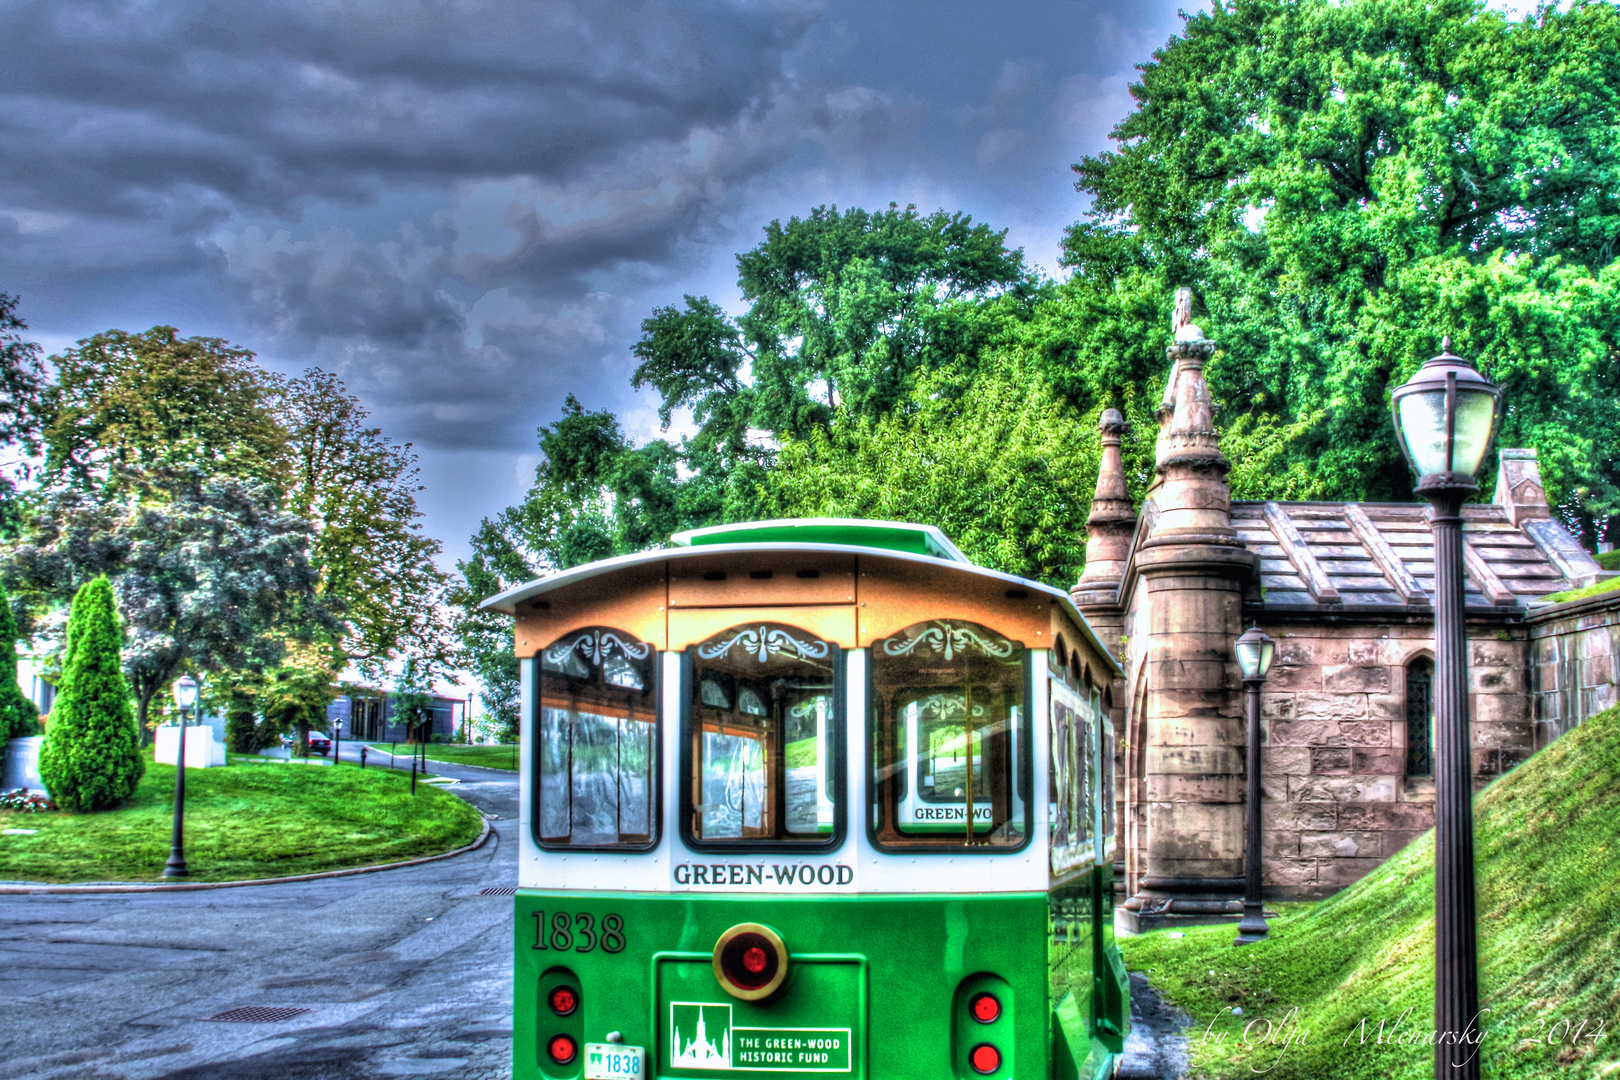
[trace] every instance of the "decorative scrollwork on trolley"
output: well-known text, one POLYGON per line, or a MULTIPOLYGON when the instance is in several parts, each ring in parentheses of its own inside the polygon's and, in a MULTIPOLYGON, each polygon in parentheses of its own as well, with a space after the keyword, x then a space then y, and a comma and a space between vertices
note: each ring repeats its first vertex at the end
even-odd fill
POLYGON ((650 643, 627 641, 614 632, 590 630, 571 640, 565 640, 550 647, 544 654, 545 660, 553 664, 560 664, 566 661, 571 652, 578 651, 586 660, 599 667, 603 659, 616 651, 630 659, 641 660, 647 658, 651 649, 650 643))
POLYGON ((740 629, 727 639, 698 646, 698 655, 704 659, 717 659, 738 645, 755 656, 758 662, 765 663, 770 655, 790 655, 800 659, 824 659, 830 650, 827 643, 815 640, 801 640, 782 629, 762 625, 740 629))
POLYGON ((1016 646, 1011 640, 987 637, 971 626, 943 620, 939 620, 909 638, 890 638, 883 641, 882 649, 889 656, 903 656, 924 648, 951 661, 957 652, 975 651, 995 659, 1006 659, 1012 655, 1016 646))
MULTIPOLYGON (((915 704, 920 718, 926 721, 959 720, 967 715, 966 703, 963 695, 954 693, 935 693, 916 700, 915 704)), ((975 718, 984 717, 987 711, 984 705, 976 702, 972 705, 971 715, 975 718)))

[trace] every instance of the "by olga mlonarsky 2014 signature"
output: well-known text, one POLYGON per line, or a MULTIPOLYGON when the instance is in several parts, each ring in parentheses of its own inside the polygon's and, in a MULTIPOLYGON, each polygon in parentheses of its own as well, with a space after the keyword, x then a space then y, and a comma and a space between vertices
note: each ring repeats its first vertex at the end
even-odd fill
MULTIPOLYGON (((1282 1063, 1292 1049, 1321 1039, 1303 1020, 1298 1007, 1292 1007, 1279 1019, 1261 1016, 1246 1019, 1240 1006, 1219 1013, 1189 1045, 1189 1064, 1197 1068, 1230 1050, 1251 1057, 1250 1072, 1268 1073, 1282 1063)), ((1454 1037, 1418 1023, 1413 1006, 1392 1017, 1363 1017, 1338 1041, 1346 1051, 1365 1045, 1410 1047, 1430 1054, 1437 1042, 1454 1037)), ((1521 1037, 1519 1047, 1524 1048, 1542 1043, 1577 1049, 1585 1043, 1595 1044, 1608 1037, 1607 1020, 1540 1019, 1534 1022, 1534 1031, 1521 1037)), ((1489 1010, 1483 1010, 1474 1029, 1459 1038, 1477 1050, 1485 1039, 1500 1039, 1505 1032, 1494 1032, 1482 1024, 1489 1010)))

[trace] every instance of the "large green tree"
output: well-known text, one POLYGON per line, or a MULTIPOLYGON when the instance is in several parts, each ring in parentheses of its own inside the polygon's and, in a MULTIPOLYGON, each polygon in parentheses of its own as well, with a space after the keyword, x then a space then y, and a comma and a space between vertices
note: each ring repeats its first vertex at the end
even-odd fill
POLYGON ((18 684, 16 644, 17 634, 10 598, 3 586, 0 586, 0 747, 9 738, 32 736, 38 733, 38 711, 30 698, 25 695, 18 684))
POLYGON ((416 456, 409 444, 396 443, 371 424, 368 412, 333 373, 311 368, 278 389, 275 413, 286 434, 286 509, 309 523, 311 535, 309 558, 319 578, 318 595, 341 618, 342 632, 336 646, 343 657, 375 679, 397 655, 414 654, 442 663, 448 655, 447 628, 441 606, 447 578, 434 562, 441 549, 439 542, 423 533, 416 495, 422 490, 416 456))
POLYGON ((45 391, 44 478, 49 486, 112 492, 140 486, 144 478, 182 467, 265 482, 280 481, 287 434, 272 411, 276 379, 255 365, 251 351, 216 338, 181 338, 173 327, 159 326, 137 335, 114 329, 83 340, 51 358, 58 377, 45 391))
POLYGON ((1199 319, 1223 347, 1207 369, 1224 425, 1267 426, 1287 442, 1287 452, 1238 495, 1409 499, 1411 486, 1387 419, 1388 390, 1438 349, 1443 334, 1507 390, 1503 444, 1537 447, 1551 494, 1589 539, 1620 510, 1620 352, 1620 279, 1613 264, 1620 235, 1620 12, 1606 2, 1543 8, 1517 22, 1465 0, 1229 0, 1197 15, 1141 69, 1134 110, 1114 131, 1117 149, 1080 162, 1078 187, 1093 198, 1089 214, 1065 238, 1066 264, 1076 272, 1037 317, 1047 333, 1041 349, 1055 380, 1083 410, 1162 373, 1165 312, 1176 285, 1194 284, 1206 310, 1199 319))
POLYGON ((893 410, 881 418, 852 420, 784 445, 766 483, 763 509, 772 517, 836 516, 924 522, 939 526, 975 563, 1062 586, 1072 585, 1084 561, 1085 527, 1100 456, 1094 416, 1082 419, 1016 351, 986 356, 975 375, 947 368, 919 381, 907 408, 893 410))
POLYGON ((121 659, 121 627, 110 582, 99 576, 83 585, 75 595, 67 627, 62 677, 39 759, 40 776, 59 806, 72 811, 94 811, 112 806, 132 795, 145 769, 132 712, 130 689, 123 675, 121 659))
POLYGON ((316 595, 316 577, 307 557, 309 526, 302 518, 282 511, 272 487, 230 476, 208 476, 195 464, 144 475, 143 489, 162 493, 160 498, 102 497, 72 489, 56 492, 42 502, 27 539, 12 551, 9 572, 31 588, 36 598, 49 603, 88 581, 111 577, 130 631, 124 661, 137 703, 140 728, 145 731, 150 704, 186 668, 205 672, 269 665, 281 645, 274 631, 307 637, 332 631, 331 620, 316 595))
POLYGON ((692 442, 729 460, 748 456, 747 431, 753 427, 777 437, 805 437, 814 427, 826 428, 840 408, 850 417, 878 417, 906 397, 918 373, 976 356, 1001 328, 992 311, 1012 320, 1025 315, 1036 285, 1019 251, 1006 248, 1004 234, 963 214, 938 211, 928 215, 894 205, 881 212, 818 206, 805 217, 770 222, 760 245, 738 256, 738 283, 748 309, 734 321, 706 298, 686 296, 684 309, 660 307, 643 324, 633 385, 655 387, 661 395, 661 417, 667 425, 675 408, 691 407, 700 429, 692 442))

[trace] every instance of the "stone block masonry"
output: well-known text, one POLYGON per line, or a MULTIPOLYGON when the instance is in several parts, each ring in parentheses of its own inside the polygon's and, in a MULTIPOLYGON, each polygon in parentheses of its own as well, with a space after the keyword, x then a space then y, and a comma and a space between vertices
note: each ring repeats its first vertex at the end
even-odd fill
MULTIPOLYGON (((1275 664, 1262 696, 1263 770, 1264 881, 1269 895, 1297 900, 1325 896, 1349 884, 1433 825, 1433 785, 1431 776, 1409 774, 1407 672, 1433 656, 1429 627, 1404 623, 1326 626, 1289 623, 1262 627, 1279 641, 1275 664)), ((1527 756, 1536 740, 1525 689, 1531 646, 1528 635, 1481 626, 1470 643, 1475 780, 1480 787, 1527 756)))
POLYGON ((1589 598, 1551 605, 1532 614, 1529 623, 1534 665, 1527 674, 1531 677, 1534 708, 1534 748, 1540 748, 1597 713, 1617 704, 1616 676, 1620 671, 1620 590, 1612 590, 1589 598))

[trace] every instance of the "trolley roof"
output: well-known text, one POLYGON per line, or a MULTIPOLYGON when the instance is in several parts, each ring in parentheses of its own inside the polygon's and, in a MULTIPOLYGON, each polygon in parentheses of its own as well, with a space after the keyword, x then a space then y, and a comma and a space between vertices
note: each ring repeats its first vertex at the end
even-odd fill
POLYGON ((644 551, 585 564, 545 576, 504 591, 481 602, 481 607, 516 616, 519 607, 557 589, 646 564, 667 560, 673 562, 731 554, 823 552, 873 556, 935 566, 977 577, 1002 582, 1051 598, 1083 632, 1095 650, 1119 676, 1122 669, 1066 591, 1042 583, 972 564, 935 526, 853 519, 805 519, 753 522, 684 532, 671 537, 678 546, 644 551))

